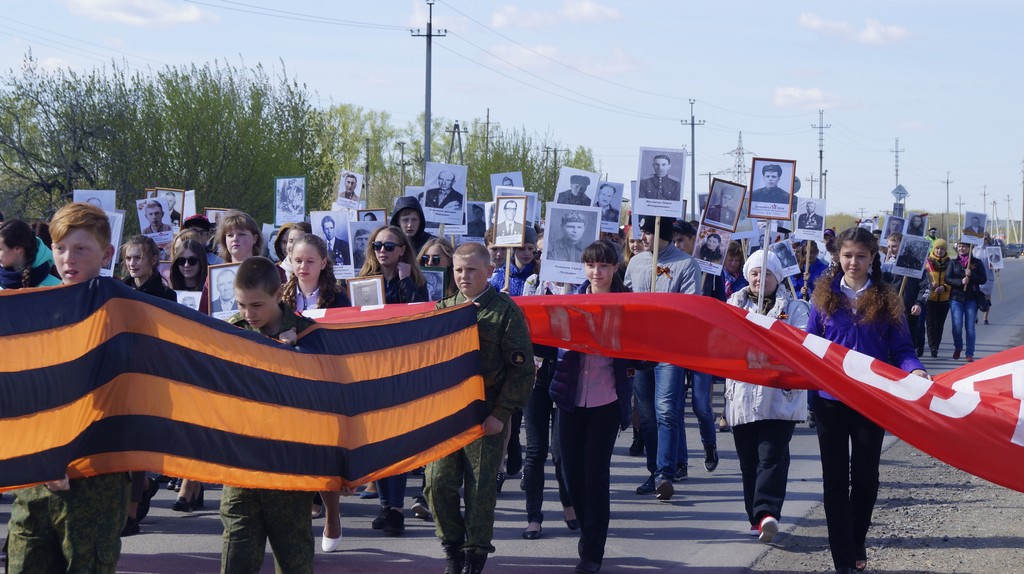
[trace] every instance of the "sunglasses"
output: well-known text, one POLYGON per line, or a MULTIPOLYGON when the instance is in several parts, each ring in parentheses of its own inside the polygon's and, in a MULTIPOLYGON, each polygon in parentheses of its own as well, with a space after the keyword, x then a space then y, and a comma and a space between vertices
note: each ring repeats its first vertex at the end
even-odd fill
POLYGON ((186 257, 178 257, 175 261, 175 265, 181 266, 184 265, 195 266, 199 264, 199 259, 195 256, 190 256, 186 257))
POLYGON ((394 242, 381 242, 377 241, 372 243, 372 247, 374 251, 378 251, 383 250, 387 252, 392 252, 400 245, 394 242))
POLYGON ((435 255, 429 256, 424 254, 420 259, 421 266, 428 266, 426 265, 435 266, 439 266, 441 263, 441 255, 435 255))

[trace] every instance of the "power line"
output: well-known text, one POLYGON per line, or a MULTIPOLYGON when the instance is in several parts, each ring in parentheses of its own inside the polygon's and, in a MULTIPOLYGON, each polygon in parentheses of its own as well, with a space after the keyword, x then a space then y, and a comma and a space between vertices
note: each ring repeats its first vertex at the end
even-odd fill
POLYGON ((286 20, 307 22, 348 27, 397 31, 406 31, 409 27, 348 20, 304 13, 287 11, 229 0, 221 0, 222 5, 196 0, 184 0, 190 3, 209 7, 286 20), (243 6, 251 9, 238 8, 222 4, 231 4, 238 6, 243 6))
MULTIPOLYGON (((87 45, 117 53, 134 58, 147 61, 165 66, 167 65, 165 62, 139 55, 126 52, 122 50, 113 49, 104 45, 74 37, 67 34, 54 31, 4 16, 0 16, 0 19, 5 20, 55 36, 59 38, 67 39, 87 45)), ((58 40, 46 40, 71 47, 73 47, 58 40)), ((7 28, 12 29, 17 31, 17 28, 7 28)))

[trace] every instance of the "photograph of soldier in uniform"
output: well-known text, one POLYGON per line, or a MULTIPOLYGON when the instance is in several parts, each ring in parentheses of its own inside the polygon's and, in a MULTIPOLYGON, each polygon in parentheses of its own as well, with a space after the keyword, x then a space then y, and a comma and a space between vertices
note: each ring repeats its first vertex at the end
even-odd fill
POLYGON ((792 193, 795 176, 795 161, 759 158, 753 158, 751 191, 748 211, 751 218, 788 220, 791 218, 792 202, 792 193))
POLYGON ((286 223, 293 223, 303 221, 305 214, 305 204, 306 182, 305 177, 282 177, 275 180, 276 197, 275 220, 275 225, 280 226, 286 223))
POLYGON ((464 193, 468 171, 466 166, 429 162, 426 165, 424 184, 425 190, 418 196, 427 221, 440 224, 461 226, 464 220, 465 208, 465 197, 464 193))
POLYGON ((351 247, 352 255, 351 259, 355 275, 358 274, 365 262, 366 258, 366 254, 372 232, 383 224, 376 222, 357 221, 353 222, 349 222, 349 242, 351 247))
POLYGON ((639 156, 637 177, 638 185, 638 196, 634 210, 643 215, 660 216, 678 218, 682 217, 682 195, 686 164, 686 151, 682 149, 649 148, 641 147, 639 156))
POLYGON ((564 205, 591 206, 593 202, 593 190, 599 180, 599 174, 568 167, 561 167, 556 187, 556 194, 555 203, 564 205))
POLYGON ((799 200, 799 214, 797 220, 797 228, 802 230, 823 231, 824 221, 824 215, 818 212, 818 200, 811 198, 799 200))
POLYGON ((378 275, 349 279, 348 284, 350 291, 350 296, 353 307, 372 306, 384 305, 384 300, 383 277, 378 275))
POLYGON ((708 200, 708 206, 704 212, 703 224, 734 232, 740 216, 742 202, 745 192, 745 186, 732 182, 715 178, 712 183, 710 194, 708 200))
POLYGON ((585 279, 584 268, 581 258, 584 249, 599 238, 600 232, 600 208, 591 206, 574 206, 550 203, 546 204, 544 248, 541 255, 540 280, 579 284, 585 279))
POLYGON ((362 175, 353 171, 343 170, 340 177, 336 202, 340 207, 354 208, 358 207, 362 191, 362 175))
POLYGON ((467 218, 467 231, 464 237, 473 239, 482 242, 487 228, 487 222, 485 218, 485 208, 486 202, 468 201, 467 218))
POLYGON ((896 275, 915 277, 921 277, 923 271, 929 254, 931 250, 931 242, 925 237, 912 236, 904 235, 900 244, 897 254, 892 273, 896 275))
POLYGON ((614 233, 618 232, 624 185, 622 183, 608 182, 600 182, 595 193, 594 206, 600 209, 601 232, 614 233))
POLYGON ((800 272, 799 264, 796 256, 791 244, 787 241, 781 241, 772 244, 768 247, 769 251, 773 252, 779 259, 783 269, 783 273, 786 277, 791 276, 800 272))

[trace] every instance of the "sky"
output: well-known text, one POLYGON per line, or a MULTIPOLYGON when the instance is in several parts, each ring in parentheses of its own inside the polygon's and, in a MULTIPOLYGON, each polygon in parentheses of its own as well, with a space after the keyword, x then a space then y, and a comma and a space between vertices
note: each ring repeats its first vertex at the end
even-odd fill
MULTIPOLYGON (((821 130, 828 213, 879 214, 892 208, 898 158, 898 183, 908 189, 907 210, 939 212, 948 210, 980 211, 1019 220, 1024 193, 1024 117, 1017 108, 1024 92, 1019 57, 1024 51, 1024 3, 1011 0, 811 2, 704 2, 581 0, 438 0, 433 6, 433 26, 447 31, 432 41, 432 113, 465 124, 488 113, 497 126, 553 135, 568 146, 589 146, 610 182, 636 179, 639 147, 691 147, 690 109, 698 125, 693 128, 697 193, 707 192, 709 175, 730 180, 741 131, 747 170, 753 157, 795 160, 803 197, 820 195, 818 125, 831 126, 821 130)), ((217 0, 0 0, 0 69, 17 68, 28 50, 45 66, 87 70, 121 60, 142 71, 218 60, 285 71, 318 95, 322 105, 346 103, 389 112, 399 124, 414 121, 424 108, 425 40, 409 30, 425 32, 428 16, 426 0, 325 1, 217 0)), ((690 198, 691 182, 689 160, 684 193, 690 198)))

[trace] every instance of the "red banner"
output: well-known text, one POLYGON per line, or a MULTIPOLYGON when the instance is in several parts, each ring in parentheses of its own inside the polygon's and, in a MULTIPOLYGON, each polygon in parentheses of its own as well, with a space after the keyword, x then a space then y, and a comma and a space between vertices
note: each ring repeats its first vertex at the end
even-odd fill
MULTIPOLYGON (((521 297, 515 299, 526 314, 534 343, 612 356, 667 362, 707 373, 770 386, 824 390, 914 446, 940 460, 995 483, 1024 492, 1024 474, 1019 469, 1024 456, 1024 347, 1017 347, 936 376, 934 380, 923 379, 780 322, 704 297, 685 294, 624 294, 521 297)), ((386 318, 422 310, 421 305, 389 306, 375 311, 330 310, 321 321, 332 322, 386 318)))

